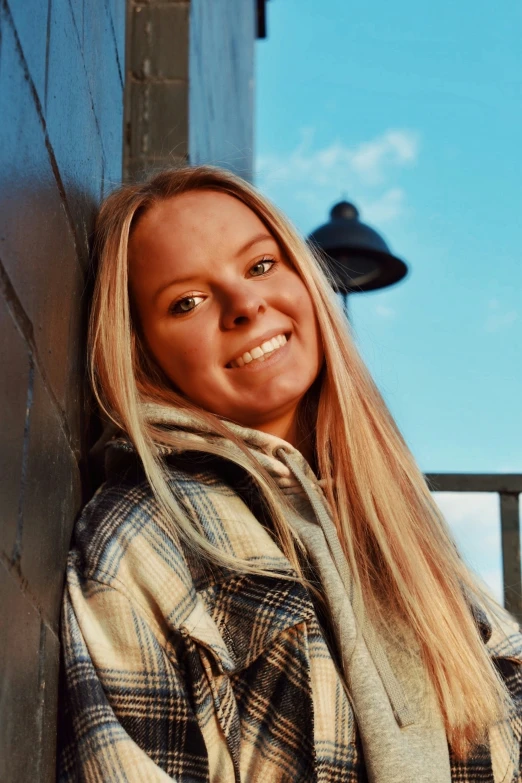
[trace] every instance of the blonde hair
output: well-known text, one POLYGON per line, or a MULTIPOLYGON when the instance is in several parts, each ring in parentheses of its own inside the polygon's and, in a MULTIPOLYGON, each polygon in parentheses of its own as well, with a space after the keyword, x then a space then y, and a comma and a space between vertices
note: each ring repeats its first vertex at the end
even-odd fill
MULTIPOLYGON (((184 512, 171 487, 157 445, 177 446, 176 432, 167 432, 146 419, 142 404, 151 402, 187 409, 206 430, 234 441, 238 464, 250 473, 263 491, 282 549, 300 574, 296 542, 286 523, 279 491, 242 443, 235 438, 218 417, 197 407, 173 389, 150 357, 133 322, 128 290, 127 252, 130 233, 138 218, 157 202, 191 190, 210 189, 229 194, 246 204, 264 223, 307 286, 315 306, 325 357, 316 415, 316 457, 339 536, 369 618, 392 627, 396 619, 411 629, 418 641, 426 670, 435 688, 453 753, 462 757, 476 744, 486 741, 488 728, 507 713, 508 694, 492 663, 472 615, 469 603, 489 601, 459 556, 443 518, 421 473, 356 349, 319 258, 299 236, 285 216, 240 177, 209 165, 162 172, 143 184, 126 185, 111 194, 102 205, 96 225, 95 246, 98 268, 90 325, 90 362, 93 388, 103 410, 132 440, 161 509, 173 521, 180 537, 213 562, 241 570, 257 571, 253 565, 237 560, 211 545, 184 512)), ((220 455, 219 438, 208 438, 207 451, 220 455)))

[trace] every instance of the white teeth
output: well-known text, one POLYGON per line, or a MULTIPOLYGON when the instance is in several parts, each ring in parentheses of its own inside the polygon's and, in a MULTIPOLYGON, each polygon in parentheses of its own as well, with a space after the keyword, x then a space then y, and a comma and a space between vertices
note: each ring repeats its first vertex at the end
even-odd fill
POLYGON ((230 362, 230 366, 240 368, 254 360, 259 361, 263 361, 270 355, 281 347, 286 344, 287 340, 286 336, 282 334, 264 342, 260 345, 246 352, 240 357, 230 362))

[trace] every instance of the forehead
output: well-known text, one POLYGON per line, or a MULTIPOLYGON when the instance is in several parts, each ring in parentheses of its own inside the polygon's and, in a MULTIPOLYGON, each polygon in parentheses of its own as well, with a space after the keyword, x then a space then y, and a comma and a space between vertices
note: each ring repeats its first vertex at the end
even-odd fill
POLYGON ((142 216, 132 234, 130 244, 131 256, 140 256, 144 251, 148 255, 166 250, 171 254, 179 252, 185 256, 189 250, 192 257, 200 253, 234 251, 243 244, 253 235, 266 229, 259 217, 245 204, 238 199, 225 193, 208 190, 200 190, 181 194, 155 204, 142 216))

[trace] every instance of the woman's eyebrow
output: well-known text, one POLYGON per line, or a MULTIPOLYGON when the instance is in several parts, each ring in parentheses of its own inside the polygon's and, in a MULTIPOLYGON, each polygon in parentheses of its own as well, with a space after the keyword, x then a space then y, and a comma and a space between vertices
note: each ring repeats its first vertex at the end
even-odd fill
POLYGON ((249 249, 255 244, 259 242, 264 241, 270 240, 274 242, 276 241, 272 235, 265 232, 256 235, 252 238, 235 253, 236 257, 238 257, 244 253, 249 249))
POLYGON ((167 282, 157 289, 153 297, 154 302, 156 302, 160 295, 166 290, 171 287, 175 285, 183 285, 196 280, 198 278, 194 275, 178 278, 172 279, 167 282))
MULTIPOLYGON (((256 235, 252 238, 236 252, 235 257, 238 258, 255 244, 260 242, 269 240, 275 243, 277 243, 273 236, 265 232, 256 235)), ((197 279, 197 276, 191 275, 185 277, 175 278, 170 280, 160 287, 154 294, 154 300, 155 302, 164 291, 172 286, 177 285, 185 284, 197 279)))

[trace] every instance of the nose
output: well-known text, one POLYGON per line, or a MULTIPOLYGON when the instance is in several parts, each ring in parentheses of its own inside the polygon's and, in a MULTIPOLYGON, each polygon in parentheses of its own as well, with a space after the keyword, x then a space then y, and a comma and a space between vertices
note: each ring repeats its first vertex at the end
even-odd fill
POLYGON ((223 293, 222 316, 222 328, 226 330, 237 328, 239 326, 248 324, 254 321, 267 310, 267 304, 265 300, 255 289, 255 285, 249 280, 244 283, 240 283, 230 287, 230 289, 223 293))

